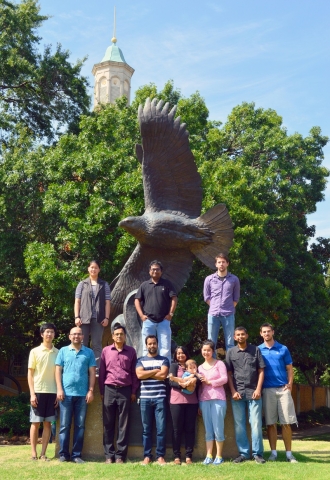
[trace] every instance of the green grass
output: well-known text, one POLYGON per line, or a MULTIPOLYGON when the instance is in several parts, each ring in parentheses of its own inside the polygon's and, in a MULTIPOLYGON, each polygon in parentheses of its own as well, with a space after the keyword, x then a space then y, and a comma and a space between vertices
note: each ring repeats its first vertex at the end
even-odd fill
MULTIPOLYGON (((101 479, 130 480, 199 480, 210 479, 214 480, 215 476, 225 480, 257 480, 270 479, 268 480, 292 479, 297 480, 309 478, 315 480, 328 480, 330 468, 330 435, 326 434, 301 440, 295 440, 293 446, 295 455, 299 464, 290 464, 285 461, 285 455, 283 451, 283 441, 278 441, 279 457, 277 462, 258 465, 251 461, 238 465, 232 464, 229 460, 220 466, 204 466, 197 462, 190 466, 183 464, 179 466, 169 463, 163 467, 153 464, 146 466, 141 466, 139 462, 135 460, 122 465, 106 465, 101 461, 91 460, 82 465, 78 465, 71 463, 60 463, 55 457, 55 444, 49 445, 47 453, 48 457, 52 459, 50 462, 30 461, 30 446, 20 446, 0 447, 0 474, 1 480, 31 480, 58 480, 62 479, 71 480, 86 479, 97 480, 101 479)), ((268 445, 265 441, 265 459, 269 455, 268 445)))

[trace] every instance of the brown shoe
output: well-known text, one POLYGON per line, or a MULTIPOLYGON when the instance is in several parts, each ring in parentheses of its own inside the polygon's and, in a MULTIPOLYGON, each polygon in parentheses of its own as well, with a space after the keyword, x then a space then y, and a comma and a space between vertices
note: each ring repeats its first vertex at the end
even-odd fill
POLYGON ((116 464, 123 464, 124 462, 121 458, 117 458, 115 461, 116 464))
POLYGON ((186 460, 186 464, 192 464, 193 463, 191 458, 188 458, 187 456, 186 460))
POLYGON ((147 465, 151 463, 151 459, 149 457, 145 457, 143 461, 142 463, 141 461, 141 465, 147 465))
POLYGON ((111 458, 107 458, 105 461, 106 464, 110 464, 114 463, 114 460, 111 458))
POLYGON ((164 458, 162 457, 158 457, 157 462, 158 464, 164 466, 162 465, 166 465, 166 462, 164 458))
POLYGON ((177 465, 181 465, 181 461, 180 458, 175 458, 174 460, 174 464, 177 465))

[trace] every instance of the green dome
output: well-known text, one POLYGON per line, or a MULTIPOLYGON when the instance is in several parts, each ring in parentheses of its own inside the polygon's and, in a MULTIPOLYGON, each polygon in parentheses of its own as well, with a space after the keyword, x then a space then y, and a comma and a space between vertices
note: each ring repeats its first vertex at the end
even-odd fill
POLYGON ((108 47, 103 58, 101 62, 112 61, 117 62, 126 63, 125 59, 121 50, 116 44, 112 44, 112 45, 108 47))

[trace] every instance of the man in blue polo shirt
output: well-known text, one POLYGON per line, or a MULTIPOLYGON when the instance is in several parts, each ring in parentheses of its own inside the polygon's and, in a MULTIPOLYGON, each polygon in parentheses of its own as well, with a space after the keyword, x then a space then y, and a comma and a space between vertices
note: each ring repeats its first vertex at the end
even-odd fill
POLYGON ((165 379, 167 378, 169 367, 169 362, 167 358, 158 354, 158 344, 156 335, 150 335, 146 337, 145 343, 147 348, 148 354, 138 359, 136 367, 136 374, 138 379, 141 380, 141 389, 140 400, 141 416, 143 427, 143 438, 144 456, 143 465, 148 465, 152 459, 152 431, 154 419, 155 419, 157 434, 156 456, 158 465, 165 465, 166 463, 164 458, 166 449, 166 410, 167 404, 165 379))
POLYGON ((292 359, 288 348, 274 340, 274 329, 272 325, 268 323, 263 323, 260 328, 260 334, 265 341, 259 348, 266 366, 263 387, 263 400, 267 429, 267 433, 271 450, 269 461, 277 461, 277 455, 276 447, 277 439, 277 421, 279 420, 282 426, 282 435, 286 451, 286 458, 289 463, 298 463, 291 451, 292 435, 291 424, 297 423, 294 405, 291 393, 293 382, 293 374, 292 359))
POLYGON ((81 458, 83 445, 87 404, 93 401, 93 394, 96 372, 96 363, 93 351, 83 345, 83 339, 82 330, 79 326, 71 329, 69 337, 72 343, 69 346, 61 348, 56 359, 56 369, 55 373, 57 389, 57 397, 60 407, 60 430, 59 434, 60 448, 59 453, 61 462, 70 461, 69 445, 72 416, 74 419, 74 430, 71 460, 76 463, 85 463, 81 458))
MULTIPOLYGON (((208 318, 208 338, 212 340, 216 347, 218 339, 220 324, 223 327, 226 351, 235 346, 234 345, 235 313, 235 309, 240 297, 240 283, 238 277, 228 272, 229 260, 228 256, 223 253, 219 253, 215 259, 215 264, 217 272, 206 277, 204 284, 204 301, 209 305, 208 318)), ((216 359, 216 352, 214 352, 214 356, 216 359)))

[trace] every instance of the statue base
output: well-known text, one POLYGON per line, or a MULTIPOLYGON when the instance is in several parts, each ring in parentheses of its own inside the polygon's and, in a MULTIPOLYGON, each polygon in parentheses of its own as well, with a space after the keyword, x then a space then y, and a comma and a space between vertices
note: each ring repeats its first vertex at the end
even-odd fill
MULTIPOLYGON (((103 444, 102 400, 99 391, 98 385, 96 382, 94 396, 94 401, 88 407, 85 428, 84 445, 82 453, 83 459, 96 458, 101 460, 105 459, 103 444)), ((128 461, 139 460, 143 461, 142 430, 142 425, 140 413, 140 408, 137 403, 133 403, 131 407, 129 445, 127 459, 128 461)), ((225 438, 223 454, 223 458, 235 458, 238 454, 235 440, 234 425, 230 400, 227 393, 227 413, 225 419, 225 438)), ((193 455, 193 460, 199 460, 204 459, 206 454, 205 433, 202 417, 198 415, 196 425, 196 440, 193 455)), ((174 460, 171 441, 172 437, 172 426, 170 413, 168 409, 167 422, 167 441, 166 460, 170 461, 174 460)), ((58 456, 59 444, 57 440, 56 449, 56 456, 58 456)), ((181 450, 182 459, 184 457, 184 446, 181 450)), ((71 441, 72 443, 73 426, 72 424, 71 433, 71 441)), ((56 431, 59 432, 59 420, 56 431)), ((156 445, 155 436, 155 431, 153 444, 156 445)))

